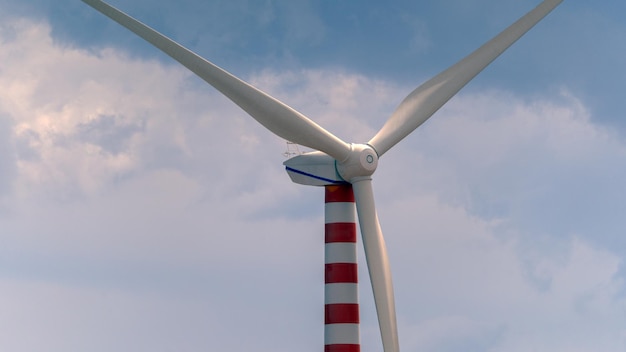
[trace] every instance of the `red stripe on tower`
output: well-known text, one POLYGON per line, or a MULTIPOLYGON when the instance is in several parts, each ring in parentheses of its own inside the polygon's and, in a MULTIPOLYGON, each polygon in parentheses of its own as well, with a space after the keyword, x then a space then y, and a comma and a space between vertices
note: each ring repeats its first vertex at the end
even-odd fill
POLYGON ((359 324, 359 308, 358 304, 325 304, 325 324, 359 324))
POLYGON ((360 352, 360 345, 358 344, 335 344, 333 345, 326 345, 324 351, 325 352, 360 352))
POLYGON ((325 186, 325 320, 325 352, 360 352, 359 320, 357 260, 356 251, 356 212, 353 193, 351 185, 325 186))
POLYGON ((325 186, 325 203, 342 202, 347 202, 354 203, 355 201, 354 196, 351 185, 336 185, 332 186, 325 186))
POLYGON ((325 243, 334 243, 336 242, 341 243, 356 243, 357 238, 356 227, 356 223, 326 223, 325 226, 325 243))
POLYGON ((325 264, 325 284, 342 283, 358 283, 357 270, 357 263, 331 263, 329 264, 325 264))

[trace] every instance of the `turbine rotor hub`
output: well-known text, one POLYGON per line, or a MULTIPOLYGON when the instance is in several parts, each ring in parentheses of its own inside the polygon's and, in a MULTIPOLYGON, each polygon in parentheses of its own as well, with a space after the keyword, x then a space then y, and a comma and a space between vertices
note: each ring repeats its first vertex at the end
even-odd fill
POLYGON ((367 177, 371 176, 377 168, 378 162, 378 156, 374 149, 370 146, 365 144, 351 144, 351 151, 349 155, 345 160, 337 162, 336 167, 337 171, 343 180, 350 182, 356 178, 367 177))

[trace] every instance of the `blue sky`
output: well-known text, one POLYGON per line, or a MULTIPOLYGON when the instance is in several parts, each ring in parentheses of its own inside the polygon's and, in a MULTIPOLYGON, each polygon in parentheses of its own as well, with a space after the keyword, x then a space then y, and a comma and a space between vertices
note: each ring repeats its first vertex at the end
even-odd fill
MULTIPOLYGON (((141 350, 320 351, 323 347, 323 191, 291 184, 282 167, 286 145, 184 69, 78 0, 0 0, 0 203, 0 349, 26 351, 132 351, 141 350)), ((425 124, 381 159, 374 181, 378 209, 389 250, 396 294, 402 351, 623 351, 626 347, 625 195, 626 161, 625 85, 626 27, 623 3, 568 0, 510 49, 425 124)), ((358 143, 370 139, 397 105, 418 84, 451 65, 536 5, 538 1, 455 0, 432 3, 399 0, 387 5, 375 2, 265 1, 115 1, 111 3, 304 113, 339 137, 358 143)), ((381 346, 365 265, 361 266, 362 351, 379 351, 381 346)))

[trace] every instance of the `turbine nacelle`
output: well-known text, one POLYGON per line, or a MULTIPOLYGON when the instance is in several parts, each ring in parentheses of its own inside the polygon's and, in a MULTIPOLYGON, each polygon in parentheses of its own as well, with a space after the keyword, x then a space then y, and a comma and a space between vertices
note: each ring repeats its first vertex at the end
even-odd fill
POLYGON ((377 167, 378 163, 378 157, 373 148, 365 144, 351 144, 349 153, 345 160, 340 162, 325 153, 317 151, 303 154, 292 158, 284 162, 287 172, 294 183, 313 186, 322 186, 351 183, 359 179, 367 179, 373 174, 377 167))
POLYGON ((284 162, 287 172, 293 182, 299 184, 313 186, 324 186, 342 184, 346 184, 335 168, 336 160, 323 152, 316 151, 299 155, 289 159, 284 162))

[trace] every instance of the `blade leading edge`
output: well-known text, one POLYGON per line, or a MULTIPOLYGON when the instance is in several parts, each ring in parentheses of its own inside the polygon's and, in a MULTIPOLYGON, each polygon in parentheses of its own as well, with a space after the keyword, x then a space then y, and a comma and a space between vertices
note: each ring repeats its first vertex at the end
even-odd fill
POLYGON ((351 180, 363 242, 367 264, 375 301, 384 352, 399 352, 399 346, 394 296, 389 262, 382 232, 378 219, 375 207, 371 178, 363 178, 356 180, 351 180))
POLYGON ((119 23, 156 47, 189 69, 234 102, 270 131, 286 140, 324 152, 340 161, 345 160, 350 150, 350 146, 346 143, 292 108, 254 87, 246 83, 217 66, 149 27, 115 8, 100 0, 82 0, 87 4, 119 23))
POLYGON ((502 53, 563 1, 561 0, 546 0, 491 40, 453 66, 447 69, 417 88, 405 98, 379 131, 368 143, 375 149, 379 157, 408 135, 429 118, 471 80, 502 53))

